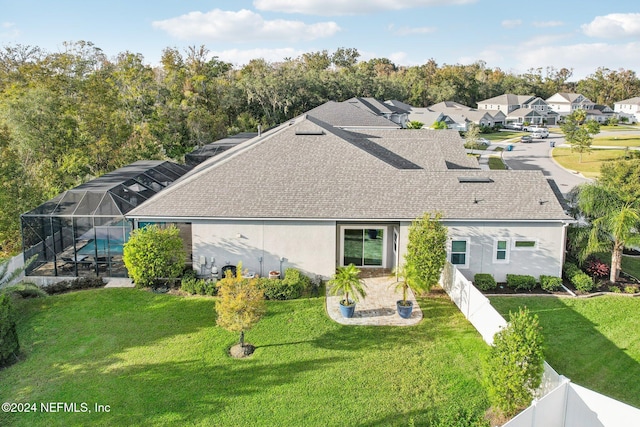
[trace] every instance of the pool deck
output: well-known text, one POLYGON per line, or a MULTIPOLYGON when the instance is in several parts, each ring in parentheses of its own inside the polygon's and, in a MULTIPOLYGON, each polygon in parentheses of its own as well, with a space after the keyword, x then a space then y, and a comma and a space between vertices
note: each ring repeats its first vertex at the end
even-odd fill
POLYGON ((410 318, 404 319, 397 315, 396 302, 402 299, 402 290, 395 290, 396 284, 394 276, 385 275, 380 277, 364 278, 366 295, 357 302, 353 318, 345 318, 340 314, 339 303, 341 296, 332 296, 327 293, 326 304, 326 309, 330 318, 338 323, 345 325, 395 326, 410 326, 418 323, 424 318, 421 310, 412 291, 408 290, 408 299, 413 302, 413 310, 410 318))

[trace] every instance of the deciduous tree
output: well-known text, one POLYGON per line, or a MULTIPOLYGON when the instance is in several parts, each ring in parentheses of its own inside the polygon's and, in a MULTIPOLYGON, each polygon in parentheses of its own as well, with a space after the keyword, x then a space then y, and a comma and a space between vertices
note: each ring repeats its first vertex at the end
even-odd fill
POLYGON ((216 322, 217 325, 231 332, 239 332, 239 346, 245 348, 244 336, 245 332, 251 329, 262 317, 266 310, 263 290, 258 287, 257 279, 251 279, 243 278, 242 273, 242 264, 240 263, 237 269, 236 275, 229 275, 218 282, 218 298, 215 303, 217 317, 216 322))

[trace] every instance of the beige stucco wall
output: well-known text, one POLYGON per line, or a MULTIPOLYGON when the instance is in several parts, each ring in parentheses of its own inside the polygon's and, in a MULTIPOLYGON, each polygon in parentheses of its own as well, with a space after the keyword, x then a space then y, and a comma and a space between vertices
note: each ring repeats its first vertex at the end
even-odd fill
POLYGON ((290 266, 310 275, 318 274, 328 278, 335 272, 336 260, 336 226, 335 221, 219 221, 196 221, 192 222, 193 244, 193 268, 199 273, 210 274, 211 258, 215 258, 215 264, 219 269, 226 264, 236 265, 241 261, 244 268, 254 271, 262 276, 267 276, 270 270, 284 270, 290 266), (201 256, 206 257, 206 267, 202 269, 201 256))
POLYGON ((530 274, 537 278, 541 275, 561 276, 561 272, 564 250, 564 228, 562 223, 502 223, 498 224, 489 222, 484 223, 466 224, 459 222, 449 222, 447 250, 449 255, 452 240, 468 238, 470 242, 468 268, 457 266, 467 279, 472 280, 475 273, 491 273, 498 282, 506 282, 506 274, 530 274), (499 262, 494 259, 495 239, 508 240, 508 262, 499 262), (514 248, 513 243, 515 239, 536 241, 536 248, 514 248))

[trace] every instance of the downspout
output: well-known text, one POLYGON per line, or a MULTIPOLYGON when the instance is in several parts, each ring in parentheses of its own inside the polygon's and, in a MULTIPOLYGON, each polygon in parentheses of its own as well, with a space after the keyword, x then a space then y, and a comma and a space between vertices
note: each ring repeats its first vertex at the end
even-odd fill
POLYGON ((562 277, 562 269, 565 262, 566 256, 566 245, 567 233, 567 229, 570 224, 570 222, 563 222, 563 227, 561 243, 561 262, 558 277, 562 277))

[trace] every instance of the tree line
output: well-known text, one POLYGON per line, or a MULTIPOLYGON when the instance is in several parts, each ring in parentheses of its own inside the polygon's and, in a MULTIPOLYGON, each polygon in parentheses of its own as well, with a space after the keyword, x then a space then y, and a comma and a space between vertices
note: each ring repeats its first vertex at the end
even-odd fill
POLYGON ((180 161, 193 149, 231 134, 273 126, 311 109, 329 100, 342 101, 355 96, 399 100, 418 107, 449 100, 474 107, 478 101, 505 93, 528 94, 546 98, 557 92, 579 92, 596 102, 608 104, 640 94, 640 81, 633 71, 600 68, 592 75, 576 83, 567 81, 573 75, 570 69, 538 68, 519 75, 488 66, 481 61, 468 65, 437 64, 433 58, 420 66, 400 67, 385 57, 362 61, 356 48, 340 48, 333 52, 323 50, 276 62, 255 59, 240 68, 218 59, 203 46, 193 46, 181 51, 175 48, 164 48, 159 66, 149 66, 142 55, 126 51, 110 58, 90 41, 66 42, 60 52, 50 53, 36 46, 10 45, 0 49, 0 212, 0 253, 7 255, 20 250, 19 215, 67 189, 139 159, 172 159, 180 161))

